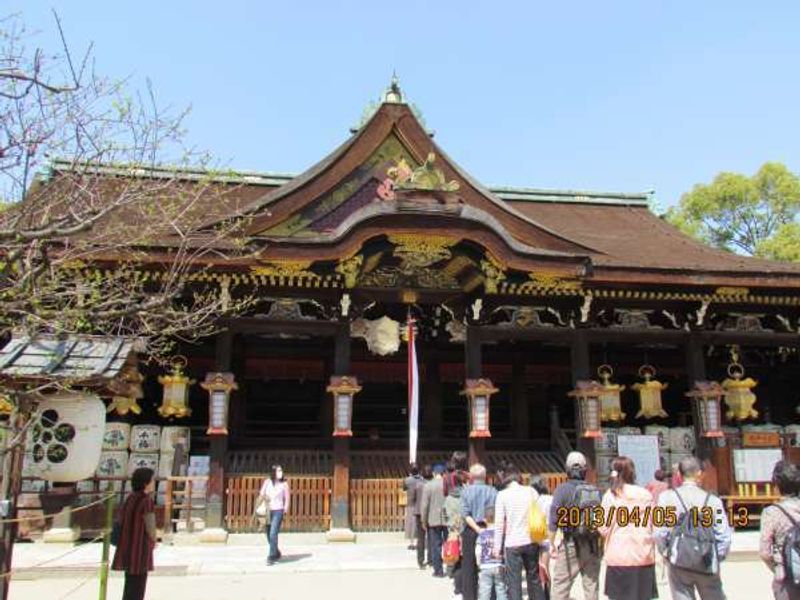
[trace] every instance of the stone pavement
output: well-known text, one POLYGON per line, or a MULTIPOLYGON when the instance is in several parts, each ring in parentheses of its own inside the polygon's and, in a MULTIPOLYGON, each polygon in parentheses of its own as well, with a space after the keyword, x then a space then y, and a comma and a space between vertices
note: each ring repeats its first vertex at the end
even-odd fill
MULTIPOLYGON (((452 582, 447 579, 433 579, 428 571, 420 571, 413 566, 402 569, 362 571, 357 564, 348 564, 345 571, 325 571, 294 573, 263 567, 259 573, 216 575, 175 576, 163 575, 152 577, 148 580, 147 600, 301 600, 319 598, 335 600, 449 600, 452 596, 452 582)), ((98 596, 97 572, 86 575, 55 579, 13 580, 11 586, 10 600, 96 600, 98 596)), ((772 597, 769 591, 770 575, 763 565, 755 560, 723 564, 723 581, 728 600, 766 600, 772 597)), ((121 596, 123 580, 115 575, 109 582, 108 600, 118 600, 121 596)), ((668 587, 659 585, 659 597, 663 600, 671 598, 668 587)), ((577 584, 572 593, 573 600, 582 600, 581 588, 577 584)), ((408 552, 408 562, 413 563, 412 553, 408 552)))
MULTIPOLYGON (((360 533, 357 543, 334 544, 325 542, 323 534, 281 534, 282 562, 268 568, 270 572, 282 573, 393 570, 405 570, 414 567, 413 553, 408 550, 401 534, 360 533)), ((174 576, 189 575, 261 574, 265 572, 266 540, 261 534, 231 535, 227 545, 197 544, 190 539, 177 537, 175 545, 159 544, 155 552, 156 575, 174 576)), ((97 543, 74 547, 70 544, 48 544, 36 543, 16 543, 14 553, 15 579, 75 576, 95 570, 100 561, 101 545, 97 543)), ((757 559, 758 531, 738 532, 734 535, 730 562, 757 559)))

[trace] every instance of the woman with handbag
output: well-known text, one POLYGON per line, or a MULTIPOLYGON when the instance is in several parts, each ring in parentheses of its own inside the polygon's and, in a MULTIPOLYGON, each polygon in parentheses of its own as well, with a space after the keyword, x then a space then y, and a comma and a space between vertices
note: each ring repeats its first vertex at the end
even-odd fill
POLYGON ((119 537, 112 565, 112 570, 125 571, 125 580, 122 600, 144 600, 148 574, 153 568, 153 551, 156 541, 156 526, 153 500, 151 496, 155 486, 153 469, 140 468, 135 470, 131 478, 132 493, 127 497, 120 511, 119 524, 119 537))
POLYGON ((278 547, 278 537, 284 515, 289 510, 290 500, 290 491, 288 483, 284 479, 282 467, 278 465, 272 465, 270 476, 262 485, 259 495, 259 503, 256 510, 257 517, 267 517, 267 525, 266 532, 269 545, 269 552, 266 565, 273 565, 280 559, 281 553, 278 547))

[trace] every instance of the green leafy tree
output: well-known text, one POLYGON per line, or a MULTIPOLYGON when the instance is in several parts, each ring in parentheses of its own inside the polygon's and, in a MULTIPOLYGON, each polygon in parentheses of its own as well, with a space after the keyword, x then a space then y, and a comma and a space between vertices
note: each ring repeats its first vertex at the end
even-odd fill
POLYGON ((712 245, 734 252, 782 260, 800 260, 800 230, 797 219, 800 208, 800 178, 781 163, 767 162, 751 177, 739 173, 723 172, 717 175, 710 184, 698 184, 689 192, 683 195, 678 206, 668 210, 665 218, 688 234, 712 245))

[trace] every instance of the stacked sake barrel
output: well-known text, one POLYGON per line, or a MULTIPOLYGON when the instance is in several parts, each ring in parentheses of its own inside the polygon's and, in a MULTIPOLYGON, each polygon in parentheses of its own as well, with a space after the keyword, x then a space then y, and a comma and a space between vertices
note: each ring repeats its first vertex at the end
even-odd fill
POLYGON ((98 465, 95 472, 96 476, 100 478, 113 478, 113 480, 100 480, 99 487, 101 492, 110 491, 121 491, 123 482, 128 473, 129 451, 131 436, 131 425, 123 422, 106 422, 103 443, 103 447, 98 465))
POLYGON ((696 448, 696 442, 694 428, 690 426, 688 427, 674 427, 669 429, 669 452, 668 456, 665 455, 665 462, 669 469, 675 464, 680 462, 685 457, 694 455, 696 448))

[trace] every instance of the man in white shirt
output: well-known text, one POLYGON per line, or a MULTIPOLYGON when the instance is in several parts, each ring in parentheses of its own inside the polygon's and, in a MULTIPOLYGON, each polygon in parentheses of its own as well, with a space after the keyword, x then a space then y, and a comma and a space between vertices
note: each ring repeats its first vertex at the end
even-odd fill
POLYGON ((522 600, 522 569, 525 569, 529 599, 542 600, 546 598, 543 586, 539 576, 539 557, 540 547, 531 540, 529 529, 529 516, 531 505, 538 499, 538 494, 533 488, 520 485, 521 475, 517 466, 509 465, 505 473, 506 478, 509 482, 505 489, 499 492, 495 504, 495 522, 496 526, 494 544, 495 553, 499 555, 502 548, 505 558, 509 600, 522 600))

